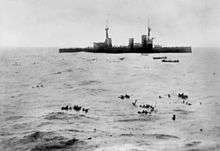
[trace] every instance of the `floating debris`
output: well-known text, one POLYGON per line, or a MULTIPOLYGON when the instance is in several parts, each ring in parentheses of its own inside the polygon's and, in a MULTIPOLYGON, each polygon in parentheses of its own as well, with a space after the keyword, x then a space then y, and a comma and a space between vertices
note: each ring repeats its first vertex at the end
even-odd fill
POLYGON ((132 102, 132 105, 136 107, 137 100, 134 101, 136 102, 132 102))
POLYGON ((34 86, 31 88, 40 88, 44 87, 44 85, 40 83, 38 84, 34 87, 34 86))
POLYGON ((178 93, 178 97, 184 99, 188 99, 188 95, 186 95, 183 93, 178 93))
POLYGON ((150 114, 152 113, 146 110, 141 110, 143 111, 138 111, 138 114, 150 114))
POLYGON ((193 105, 187 101, 183 100, 182 103, 190 106, 191 105, 193 105))
POLYGON ((81 110, 84 111, 86 113, 87 113, 89 109, 87 108, 88 109, 84 108, 81 110))
POLYGON ((172 121, 173 119, 175 122, 176 117, 175 113, 172 117, 172 121))
POLYGON ((71 107, 67 105, 68 106, 62 107, 61 106, 61 110, 72 110, 72 107, 71 107))
MULTIPOLYGON (((183 99, 182 103, 191 106, 192 104, 190 102, 186 101, 188 99, 188 95, 185 94, 183 93, 178 93, 178 96, 180 98, 183 99)), ((200 102, 201 103, 201 102, 200 102)), ((201 104, 200 105, 201 105, 201 104)))
POLYGON ((148 108, 146 109, 150 108, 154 109, 155 108, 151 105, 147 104, 143 105, 138 106, 142 108, 148 108))
POLYGON ((130 95, 126 94, 125 95, 121 95, 117 98, 123 99, 121 100, 126 99, 130 99, 130 95))
POLYGON ((122 95, 117 98, 119 98, 123 100, 125 97, 122 95))
POLYGON ((82 106, 74 105, 73 110, 77 111, 77 112, 81 110, 82 106))
POLYGON ((83 107, 78 105, 74 105, 73 107, 67 105, 63 107, 61 107, 61 110, 67 110, 65 111, 71 110, 75 110, 77 112, 81 111, 81 110, 86 113, 88 113, 89 108, 83 108, 83 107))
POLYGON ((144 105, 140 105, 138 106, 145 109, 141 111, 138 111, 138 114, 151 114, 152 112, 156 112, 155 107, 151 105, 147 104, 144 105))
POLYGON ((130 99, 130 96, 126 94, 125 97, 126 99, 130 99))
POLYGON ((192 104, 188 102, 186 102, 186 106, 187 105, 191 106, 192 104))

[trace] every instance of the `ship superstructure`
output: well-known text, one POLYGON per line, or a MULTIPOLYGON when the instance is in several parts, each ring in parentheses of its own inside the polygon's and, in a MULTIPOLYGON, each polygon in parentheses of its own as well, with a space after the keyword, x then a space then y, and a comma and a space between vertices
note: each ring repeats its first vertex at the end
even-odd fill
POLYGON ((123 46, 117 47, 112 45, 112 40, 109 36, 109 28, 107 25, 105 28, 105 41, 103 42, 95 42, 93 43, 93 47, 83 48, 65 48, 59 49, 59 51, 60 53, 65 52, 77 52, 81 51, 99 53, 170 53, 176 53, 187 52, 191 52, 191 47, 163 47, 153 46, 153 39, 151 36, 151 29, 149 25, 148 24, 147 30, 147 34, 141 35, 141 43, 135 43, 135 42, 134 38, 129 38, 127 46, 123 46))
POLYGON ((95 49, 99 49, 112 48, 112 40, 109 36, 108 30, 109 32, 109 27, 107 26, 106 25, 105 32, 106 37, 104 42, 94 42, 93 45, 94 50, 95 49))

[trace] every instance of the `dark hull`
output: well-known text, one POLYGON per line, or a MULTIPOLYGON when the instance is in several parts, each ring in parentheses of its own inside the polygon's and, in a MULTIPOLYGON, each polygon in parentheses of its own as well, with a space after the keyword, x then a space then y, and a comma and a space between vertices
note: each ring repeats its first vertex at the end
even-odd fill
POLYGON ((100 53, 116 53, 114 54, 121 53, 191 53, 191 47, 169 47, 155 48, 149 49, 145 48, 136 48, 132 49, 125 47, 113 47, 111 48, 104 48, 100 49, 88 48, 63 48, 59 49, 60 54, 61 53, 65 53, 82 52, 100 53))

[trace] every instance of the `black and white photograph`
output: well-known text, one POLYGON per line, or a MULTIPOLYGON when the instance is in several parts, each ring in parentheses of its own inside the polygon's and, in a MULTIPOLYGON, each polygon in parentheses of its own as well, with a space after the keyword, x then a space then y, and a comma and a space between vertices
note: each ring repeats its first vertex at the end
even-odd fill
POLYGON ((220 151, 220 0, 215 0, 0 0, 0 151, 220 151))

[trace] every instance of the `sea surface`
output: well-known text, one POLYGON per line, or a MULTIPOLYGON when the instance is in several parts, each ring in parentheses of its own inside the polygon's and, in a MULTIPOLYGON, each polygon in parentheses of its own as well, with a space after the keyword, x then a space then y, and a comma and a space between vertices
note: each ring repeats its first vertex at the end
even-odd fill
POLYGON ((77 53, 67 53, 59 54, 57 48, 0 48, 0 151, 39 151, 43 150, 86 151, 165 151, 207 151, 220 150, 220 48, 192 48, 193 53, 180 54, 97 54, 81 52, 77 53), (138 114, 138 111, 144 110, 138 105, 148 104, 155 107, 155 111, 150 114, 138 114), (67 105, 70 106, 78 105, 85 108, 89 108, 88 113, 81 111, 67 110, 60 110, 67 105), (179 59, 179 63, 164 63, 159 60, 153 60, 154 56, 167 56, 168 59, 179 59), (188 99, 184 100, 178 97, 177 93, 183 93, 188 95, 188 99), (129 94, 130 99, 120 99, 119 96, 129 94), (137 102, 136 107, 132 104, 137 98, 137 102), (172 119, 173 115, 176 115, 176 120, 172 119))

